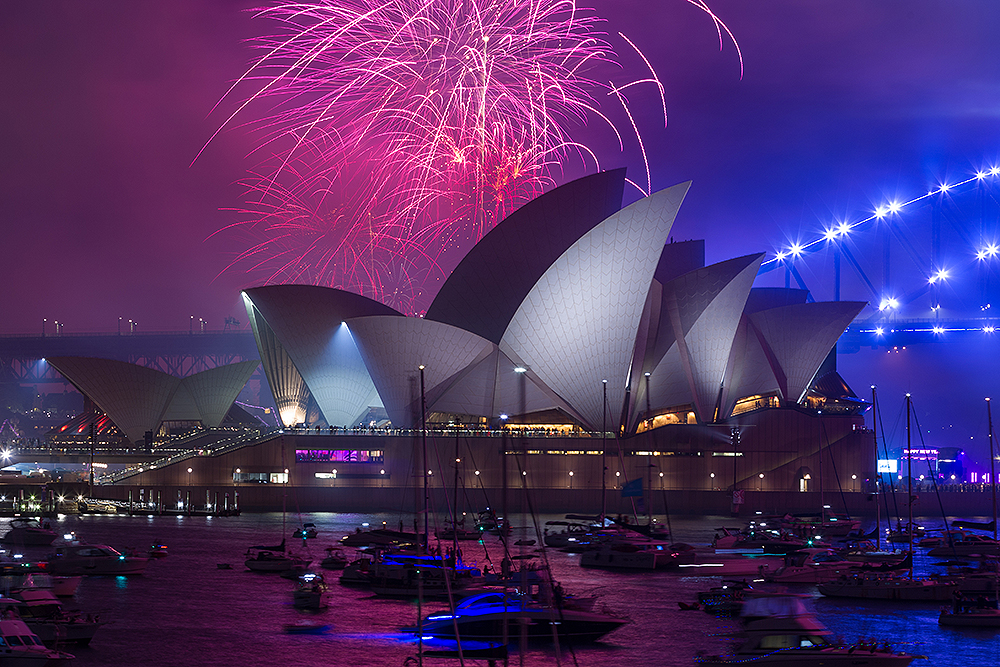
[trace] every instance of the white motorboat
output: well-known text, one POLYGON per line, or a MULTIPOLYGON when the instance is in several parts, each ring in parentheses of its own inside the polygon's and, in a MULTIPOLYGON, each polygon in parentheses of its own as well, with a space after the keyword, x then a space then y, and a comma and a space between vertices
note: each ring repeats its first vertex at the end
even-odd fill
POLYGON ((297 557, 291 554, 252 547, 248 551, 244 562, 247 569, 255 572, 274 573, 281 573, 292 570, 308 568, 309 561, 297 557))
POLYGON ((141 575, 145 570, 150 558, 123 554, 108 545, 69 544, 58 548, 49 558, 45 570, 54 575, 70 576, 75 575, 141 575))
POLYGON ((82 576, 54 576, 44 573, 35 572, 22 575, 0 575, 0 589, 5 590, 41 589, 49 591, 57 597, 72 597, 76 592, 83 578, 82 576))
POLYGON ((812 614, 808 612, 800 599, 795 597, 763 597, 746 601, 742 611, 745 625, 741 634, 742 641, 730 656, 697 656, 696 661, 701 664, 726 665, 761 664, 794 667, 828 667, 861 665, 872 667, 904 667, 912 662, 915 656, 893 651, 887 644, 865 643, 847 645, 831 641, 832 633, 812 614))
POLYGON ((16 619, 2 619, 0 624, 0 664, 4 667, 48 667, 65 664, 74 659, 74 655, 61 651, 46 648, 40 640, 23 621, 16 619))
POLYGON ((1 540, 6 544, 30 546, 48 546, 56 539, 57 535, 49 526, 48 522, 41 523, 38 519, 27 517, 18 517, 11 520, 10 529, 1 540))
MULTIPOLYGON (((456 635, 463 640, 494 642, 518 637, 521 628, 526 628, 530 639, 551 641, 555 630, 560 640, 582 642, 595 641, 625 624, 626 620, 605 614, 573 608, 568 604, 562 606, 535 601, 512 590, 483 593, 467 598, 459 603, 452 612, 444 612, 430 615, 423 622, 420 629, 423 635, 440 639, 454 639, 456 635)), ((406 628, 415 632, 418 628, 406 628)))
MULTIPOLYGON (((26 625, 47 645, 54 645, 58 643, 76 643, 82 645, 88 645, 102 624, 91 616, 85 616, 78 612, 66 612, 61 603, 50 591, 39 589, 26 589, 12 593, 10 597, 0 597, 0 609, 15 612, 26 625)), ((0 665, 5 664, 0 659, 0 665)))
POLYGON ((323 602, 323 594, 326 590, 326 586, 322 576, 314 573, 307 573, 296 579, 296 586, 293 591, 293 606, 298 609, 306 609, 317 610, 322 609, 326 606, 323 602))

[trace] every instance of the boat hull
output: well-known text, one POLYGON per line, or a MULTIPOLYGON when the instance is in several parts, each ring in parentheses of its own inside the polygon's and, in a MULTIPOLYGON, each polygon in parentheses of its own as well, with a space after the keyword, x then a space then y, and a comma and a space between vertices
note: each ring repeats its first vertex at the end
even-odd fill
POLYGON ((952 582, 943 582, 924 580, 892 579, 874 579, 859 583, 840 580, 819 584, 818 589, 821 594, 830 597, 844 597, 870 599, 918 601, 940 601, 951 600, 958 585, 952 582))
POLYGON ((985 610, 955 613, 944 609, 939 616, 938 624, 943 626, 962 627, 1000 628, 1000 611, 994 610, 985 610))
MULTIPOLYGON (((498 612, 459 618, 457 623, 459 636, 464 640, 501 642, 505 636, 510 641, 517 641, 522 627, 526 629, 529 640, 552 641, 554 628, 557 632, 560 641, 593 642, 622 626, 626 621, 589 613, 565 611, 561 616, 555 610, 543 610, 524 612, 512 610, 508 613, 498 612)), ((450 619, 426 622, 422 629, 423 635, 446 639, 455 639, 454 622, 450 619)))
POLYGON ((847 648, 817 649, 808 648, 780 650, 769 654, 733 656, 729 658, 712 657, 699 659, 698 664, 754 664, 774 665, 790 667, 838 667, 842 666, 883 667, 904 667, 913 661, 914 656, 861 649, 852 650, 847 648))
POLYGON ((144 573, 148 562, 147 558, 134 558, 130 557, 125 559, 93 560, 86 560, 78 562, 67 562, 49 561, 48 570, 51 574, 59 576, 93 575, 98 576, 140 575, 144 573))

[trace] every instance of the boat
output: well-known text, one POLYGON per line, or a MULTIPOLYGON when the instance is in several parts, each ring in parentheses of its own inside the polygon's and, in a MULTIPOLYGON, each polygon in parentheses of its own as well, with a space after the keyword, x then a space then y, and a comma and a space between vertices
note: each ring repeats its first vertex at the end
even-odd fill
POLYGON ((264 548, 256 547, 249 547, 244 563, 247 569, 255 572, 280 573, 299 568, 304 568, 308 566, 308 561, 299 558, 291 554, 281 553, 264 548))
POLYGON ((543 534, 543 540, 546 546, 558 549, 562 549, 567 547, 574 543, 584 543, 589 542, 591 532, 594 528, 582 523, 556 520, 546 522, 543 534), (555 532, 549 532, 549 526, 560 526, 563 528, 555 532))
POLYGON ((54 576, 40 572, 30 572, 24 575, 5 575, 0 578, 0 589, 8 591, 31 589, 38 589, 47 590, 57 597, 72 597, 76 592, 83 578, 82 576, 54 576))
POLYGON ((817 588, 822 595, 830 597, 845 597, 871 599, 914 601, 941 601, 950 599, 958 587, 957 582, 928 577, 918 578, 908 578, 889 576, 882 574, 865 573, 861 574, 844 575, 832 581, 820 583, 817 588))
POLYGON ((355 532, 344 536, 340 542, 342 546, 353 547, 393 547, 402 545, 424 543, 423 536, 412 533, 381 528, 364 531, 360 528, 355 528, 355 532))
MULTIPOLYGON (((597 640, 625 624, 627 620, 606 614, 576 609, 567 605, 561 606, 555 602, 547 603, 532 599, 513 590, 486 592, 466 598, 456 605, 454 610, 428 615, 419 629, 423 635, 440 639, 455 639, 456 633, 463 640, 494 642, 519 636, 520 629, 526 629, 529 639, 552 641, 554 630, 561 641, 589 642, 597 640)), ((404 628, 405 631, 416 632, 418 628, 404 628)))
POLYGON ((946 626, 961 627, 1000 628, 1000 610, 998 606, 997 598, 988 599, 982 596, 972 599, 958 595, 954 597, 952 606, 942 608, 939 615, 938 624, 946 626))
POLYGON ((307 523, 303 523, 302 527, 293 532, 292 537, 300 539, 307 539, 316 538, 318 535, 318 530, 314 523, 305 522, 307 523))
POLYGON ((782 529, 807 538, 817 535, 836 537, 846 537, 850 534, 858 532, 861 527, 861 521, 845 515, 838 515, 825 509, 822 513, 786 514, 780 520, 782 529))
POLYGON ((928 556, 938 558, 969 558, 974 556, 995 558, 1000 555, 1000 541, 976 534, 963 531, 950 531, 946 537, 947 542, 931 549, 927 552, 928 556))
POLYGON ((245 555, 244 563, 248 570, 258 572, 282 573, 294 570, 304 571, 310 561, 298 557, 292 553, 285 550, 285 539, 279 545, 258 545, 249 547, 245 555))
POLYGON ((481 539, 482 533, 478 530, 469 530, 464 527, 464 519, 459 521, 457 525, 452 525, 450 521, 445 529, 439 530, 435 532, 435 536, 440 540, 474 541, 481 539))
MULTIPOLYGON (((20 591, 12 592, 10 597, 0 597, 0 609, 6 612, 13 612, 47 645, 70 642, 85 646, 90 643, 102 623, 90 615, 85 616, 78 612, 67 612, 58 598, 49 591, 42 589, 26 589, 20 591)), ((0 659, 0 665, 5 664, 0 659)))
POLYGON ((0 619, 0 664, 4 667, 51 667, 65 664, 74 659, 74 655, 62 651, 46 648, 43 643, 21 619, 0 619))
POLYGON ((160 544, 153 544, 148 552, 149 558, 163 558, 168 556, 168 550, 166 545, 160 544))
POLYGON ((300 609, 305 609, 318 610, 327 607, 323 602, 323 593, 327 590, 322 576, 314 573, 305 573, 296 580, 296 586, 293 591, 293 607, 300 609))
POLYGON ((284 632, 295 634, 320 634, 324 633, 331 627, 329 623, 324 623, 307 619, 302 619, 291 623, 287 623, 282 626, 284 632))
POLYGON ((897 523, 896 529, 890 529, 887 533, 886 540, 892 543, 907 543, 920 542, 926 538, 926 527, 909 522, 907 523, 897 523))
POLYGON ((846 560, 830 549, 814 549, 810 548, 796 551, 785 555, 785 564, 764 577, 770 582, 787 583, 808 583, 813 584, 833 580, 843 575, 862 568, 864 564, 859 562, 846 560))
POLYGON ((801 599, 796 597, 778 596, 748 599, 742 609, 743 628, 739 634, 741 642, 730 655, 696 656, 696 663, 714 665, 741 665, 750 664, 781 665, 789 667, 828 667, 861 665, 871 667, 906 667, 918 656, 893 651, 887 643, 861 642, 851 645, 843 644, 833 640, 831 631, 806 609, 801 599))
POLYGON ((329 570, 341 570, 345 568, 349 562, 349 559, 340 547, 330 546, 325 549, 327 555, 320 561, 320 567, 329 570))
POLYGON ((752 553, 774 555, 782 555, 805 548, 830 546, 818 540, 807 540, 784 531, 768 528, 766 522, 761 524, 751 522, 746 530, 736 530, 724 527, 718 528, 712 545, 717 553, 752 553))
POLYGON ((55 553, 48 558, 44 569, 50 574, 63 576, 70 575, 142 575, 150 559, 146 557, 123 554, 110 546, 104 545, 70 544, 57 548, 55 553))
POLYGON ((405 598, 415 598, 422 594, 425 599, 447 599, 452 595, 470 588, 479 578, 480 573, 477 569, 465 567, 460 563, 455 566, 443 564, 440 558, 428 556, 424 557, 407 557, 401 560, 397 556, 384 558, 369 574, 369 587, 374 594, 382 597, 405 598))
POLYGON ((510 526, 503 517, 498 517, 496 513, 489 508, 478 513, 475 525, 475 529, 481 533, 486 532, 496 535, 505 534, 510 534, 510 526))
POLYGON ((29 546, 50 546, 58 535, 50 528, 49 522, 40 523, 38 519, 27 517, 18 517, 11 520, 10 529, 2 538, 2 543, 29 546))
POLYGON ((676 544, 655 540, 613 540, 601 542, 598 547, 585 550, 581 555, 580 566, 624 570, 646 570, 665 569, 685 564, 693 563, 696 557, 693 547, 682 543, 676 544))
POLYGON ((723 581, 721 586, 713 587, 708 591, 700 592, 698 596, 698 603, 694 605, 687 605, 688 608, 700 608, 707 613, 719 617, 737 617, 741 615, 744 604, 747 599, 759 597, 783 597, 788 595, 784 592, 763 591, 759 589, 755 589, 751 583, 741 579, 741 581, 723 581))
POLYGON ((911 552, 902 550, 892 550, 878 549, 871 545, 864 543, 855 548, 842 551, 839 553, 845 560, 868 564, 894 564, 902 562, 908 558, 912 558, 911 552))

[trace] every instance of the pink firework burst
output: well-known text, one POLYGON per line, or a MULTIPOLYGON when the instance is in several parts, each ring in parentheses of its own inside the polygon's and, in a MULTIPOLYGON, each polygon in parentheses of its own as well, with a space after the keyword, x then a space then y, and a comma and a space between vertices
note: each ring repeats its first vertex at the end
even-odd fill
MULTIPOLYGON (((233 89, 249 84, 255 88, 223 126, 262 103, 268 105, 262 120, 249 122, 260 134, 260 166, 245 182, 250 195, 238 228, 250 231, 254 242, 233 264, 267 276, 267 282, 308 282, 352 290, 414 313, 434 294, 420 294, 417 284, 443 277, 454 250, 475 241, 517 207, 554 185, 568 159, 599 167, 595 154, 571 137, 571 131, 595 120, 609 128, 623 146, 623 137, 597 100, 608 99, 625 111, 628 133, 646 156, 626 98, 637 85, 651 88, 666 115, 662 84, 637 48, 622 36, 644 63, 649 74, 619 83, 597 80, 593 72, 606 63, 622 69, 597 16, 568 0, 330 0, 276 4, 257 13, 277 26, 275 34, 255 40, 261 55, 233 89)), ((729 32, 701 0, 684 0, 713 16, 721 38, 729 32)), ((647 165, 645 185, 633 185, 647 193, 651 186, 647 165)))

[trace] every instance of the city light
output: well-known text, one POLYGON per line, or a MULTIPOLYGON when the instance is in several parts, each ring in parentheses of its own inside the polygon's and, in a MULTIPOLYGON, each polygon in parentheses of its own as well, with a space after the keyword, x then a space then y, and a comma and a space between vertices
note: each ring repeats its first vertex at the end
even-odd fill
POLYGON ((934 275, 929 278, 928 283, 933 284, 939 281, 942 281, 949 277, 948 271, 944 269, 939 269, 934 275))
POLYGON ((978 251, 976 257, 981 260, 988 258, 986 257, 992 258, 997 256, 998 252, 1000 252, 1000 246, 994 243, 992 243, 985 246, 978 251))
POLYGON ((898 308, 898 300, 895 298, 886 298, 888 299, 883 299, 879 306, 879 310, 884 311, 887 309, 894 309, 898 308))

